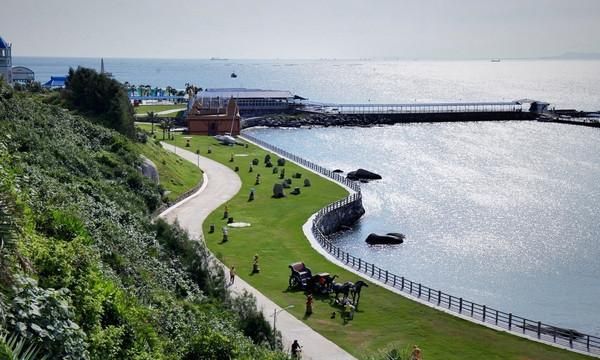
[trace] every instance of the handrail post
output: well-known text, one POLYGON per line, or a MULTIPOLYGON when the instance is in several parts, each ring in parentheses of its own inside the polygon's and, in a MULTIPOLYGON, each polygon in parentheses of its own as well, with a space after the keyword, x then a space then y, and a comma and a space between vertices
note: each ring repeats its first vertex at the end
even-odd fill
POLYGON ((498 310, 495 310, 495 324, 498 325, 498 310))
POLYGON ((438 290, 438 300, 437 305, 440 306, 441 300, 441 290, 438 290))
POLYGON ((463 301, 462 297, 460 297, 459 300, 459 314, 461 314, 462 313, 463 301))
POLYGON ((523 329, 523 334, 525 334, 526 330, 525 331, 526 325, 526 321, 524 317, 523 321, 523 325, 522 323, 523 329))
POLYGON ((404 276, 402 276, 401 279, 401 290, 404 290, 404 276))
POLYGON ((569 342, 570 348, 573 348, 573 338, 574 338, 573 334, 573 330, 569 330, 569 342))
POLYGON ((418 285, 418 298, 422 297, 421 296, 422 289, 422 285, 420 282, 418 285))
POLYGON ((483 316, 482 320, 485 324, 486 318, 486 305, 483 305, 483 316))
POLYGON ((388 274, 389 276, 388 270, 386 270, 385 281, 386 285, 388 282, 388 274))
POLYGON ((508 328, 510 331, 512 327, 512 313, 509 313, 509 317, 508 328))
POLYGON ((537 338, 540 339, 541 335, 541 321, 538 321, 537 326, 537 338))
POLYGON ((475 303, 471 302, 471 307, 470 316, 473 317, 474 311, 474 304, 475 303))
POLYGON ((428 288, 428 301, 432 300, 431 299, 431 288, 428 288))

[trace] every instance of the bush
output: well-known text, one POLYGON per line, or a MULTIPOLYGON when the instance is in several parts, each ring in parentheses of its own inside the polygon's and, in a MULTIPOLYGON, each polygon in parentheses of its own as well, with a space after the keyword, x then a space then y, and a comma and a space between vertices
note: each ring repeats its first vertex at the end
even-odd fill
POLYGON ((118 81, 109 78, 103 74, 99 74, 93 69, 78 67, 77 70, 69 69, 69 73, 66 81, 66 87, 64 93, 65 98, 72 108, 98 116, 97 121, 102 125, 116 130, 129 138, 134 139, 136 134, 134 124, 133 110, 128 97, 123 87, 118 81))
POLYGON ((89 358, 84 333, 78 325, 72 321, 73 317, 68 295, 69 291, 63 288, 59 290, 39 288, 35 280, 22 276, 16 276, 16 284, 13 289, 15 296, 11 305, 11 312, 9 316, 9 324, 20 336, 34 340, 53 358, 58 358, 70 360, 85 359, 89 358))

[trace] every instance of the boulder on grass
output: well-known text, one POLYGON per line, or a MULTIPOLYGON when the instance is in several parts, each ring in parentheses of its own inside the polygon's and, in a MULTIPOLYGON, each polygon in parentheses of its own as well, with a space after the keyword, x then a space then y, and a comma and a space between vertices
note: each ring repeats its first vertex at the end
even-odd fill
POLYGON ((283 186, 282 184, 276 183, 273 188, 273 198, 280 198, 285 197, 283 186))

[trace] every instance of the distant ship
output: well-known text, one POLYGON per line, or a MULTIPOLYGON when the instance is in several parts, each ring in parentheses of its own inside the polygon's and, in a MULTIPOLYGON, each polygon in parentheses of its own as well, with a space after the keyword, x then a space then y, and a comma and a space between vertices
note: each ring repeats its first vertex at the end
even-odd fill
POLYGON ((230 76, 232 78, 237 78, 237 74, 234 73, 236 72, 232 72, 230 76))
POLYGON ((215 57, 211 57, 210 60, 215 61, 225 61, 229 59, 226 58, 221 58, 215 57))
POLYGON ((491 62, 501 62, 501 59, 491 59, 491 62))

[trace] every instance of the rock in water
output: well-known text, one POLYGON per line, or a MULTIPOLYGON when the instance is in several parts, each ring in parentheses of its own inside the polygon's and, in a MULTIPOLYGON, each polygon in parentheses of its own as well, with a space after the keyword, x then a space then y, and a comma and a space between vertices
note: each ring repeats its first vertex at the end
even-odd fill
POLYGON ((389 233, 385 235, 380 235, 372 233, 367 237, 366 242, 369 244, 402 244, 405 237, 403 234, 397 233, 389 233))
POLYGON ((355 171, 352 171, 347 174, 347 178, 351 180, 359 180, 363 179, 370 180, 379 180, 383 178, 378 174, 371 172, 361 168, 360 168, 355 171))

